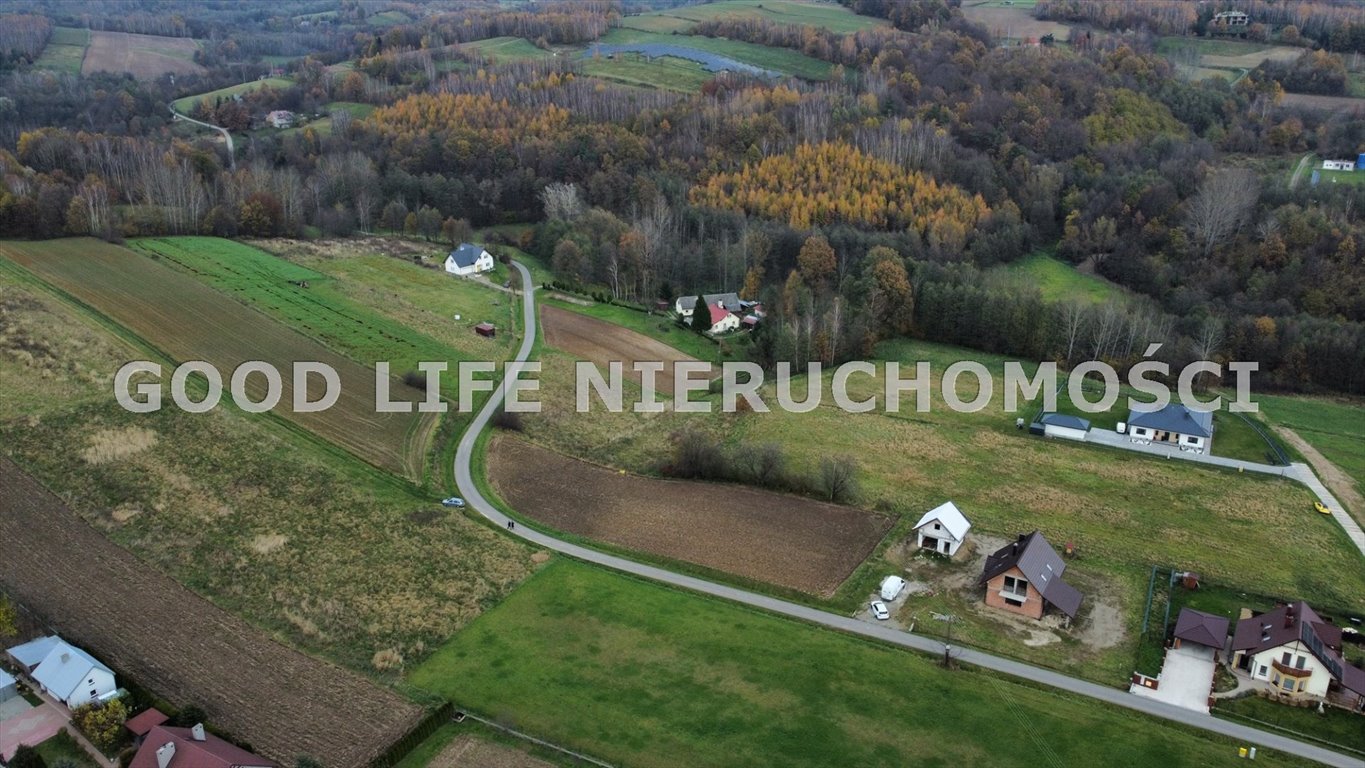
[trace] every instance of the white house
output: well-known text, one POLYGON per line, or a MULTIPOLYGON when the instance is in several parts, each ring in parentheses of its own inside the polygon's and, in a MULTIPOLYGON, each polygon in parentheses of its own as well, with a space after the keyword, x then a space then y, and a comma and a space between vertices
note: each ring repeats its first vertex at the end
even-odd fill
MULTIPOLYGON (((741 324, 740 318, 726 309, 721 303, 708 305, 710 322, 709 333, 718 334, 737 330, 741 324)), ((695 316, 692 322, 696 322, 695 316)))
POLYGON ((117 686, 112 670, 82 650, 54 635, 8 649, 9 655, 25 667, 35 682, 46 692, 62 701, 71 709, 93 701, 105 701, 116 694, 117 686))
POLYGON ((1183 405, 1172 403, 1159 410, 1130 410, 1126 424, 1127 433, 1132 437, 1173 444, 1199 450, 1206 450, 1210 448, 1214 430, 1211 411, 1195 411, 1183 405))
POLYGON ((275 128, 287 128, 293 125, 295 118, 294 113, 286 110, 276 110, 267 114, 266 119, 269 124, 275 128))
POLYGON ((1351 160, 1323 160, 1322 169, 1326 170, 1349 171, 1354 171, 1356 167, 1356 162, 1351 160))
POLYGON ((1300 601, 1239 621, 1230 646, 1233 665, 1254 679, 1267 682, 1283 695, 1323 698, 1332 690, 1358 702, 1365 696, 1365 671, 1346 663, 1341 655, 1341 629, 1325 621, 1304 602, 1300 601))
POLYGON ((494 269, 494 259, 488 251, 479 246, 469 243, 462 243, 459 247, 449 253, 444 263, 445 271, 452 274, 464 276, 490 271, 494 269))
POLYGON ((1239 11, 1224 11, 1216 14, 1211 22, 1218 26, 1247 26, 1249 23, 1249 14, 1239 11))
POLYGON ((1088 420, 1072 415, 1050 412, 1041 415, 1031 426, 1030 431, 1035 434, 1040 433, 1047 437, 1085 441, 1091 426, 1088 420))
MULTIPOLYGON (((744 304, 735 292, 729 293, 706 294, 701 297, 707 305, 713 306, 719 304, 732 313, 741 313, 745 308, 744 304)), ((695 295, 678 297, 675 301, 674 310, 680 317, 689 318, 693 315, 697 297, 695 295)))
POLYGON ((919 547, 932 550, 950 557, 954 556, 964 541, 971 527, 970 523, 952 501, 948 501, 925 513, 916 525, 917 543, 919 547))

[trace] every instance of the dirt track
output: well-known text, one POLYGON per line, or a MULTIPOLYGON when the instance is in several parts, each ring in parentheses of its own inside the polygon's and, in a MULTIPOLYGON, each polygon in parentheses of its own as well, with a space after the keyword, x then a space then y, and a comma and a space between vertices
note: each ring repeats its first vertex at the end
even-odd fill
POLYGON ((153 80, 164 74, 202 74, 205 70, 191 58, 200 46, 191 38, 146 35, 116 32, 94 31, 82 65, 82 75, 90 75, 97 72, 130 73, 138 80, 153 80))
POLYGON ((730 485, 657 479, 625 474, 572 458, 502 434, 491 444, 488 463, 490 478, 499 495, 516 510, 558 530, 720 570, 750 579, 829 596, 871 552, 894 521, 867 511, 730 485))
POLYGON ((641 376, 632 372, 635 361, 662 361, 665 367, 656 377, 658 392, 671 394, 673 390, 674 362, 696 360, 666 344, 639 333, 605 321, 549 305, 541 305, 540 318, 546 343, 581 359, 595 363, 605 377, 608 363, 615 361, 623 362, 626 377, 638 383, 641 376))
POLYGON ((250 742, 260 754, 291 766, 299 755, 310 755, 331 768, 363 765, 406 732, 421 714, 419 707, 353 673, 289 649, 159 573, 98 533, 9 459, 0 456, 0 541, 4 541, 4 556, 0 558, 0 586, 17 601, 47 618, 62 635, 176 705, 199 704, 214 724, 250 742))
POLYGON ((1325 484, 1345 507, 1349 514, 1359 522, 1365 525, 1365 500, 1353 479, 1324 456, 1314 447, 1290 428, 1277 426, 1274 430, 1306 458, 1325 484))

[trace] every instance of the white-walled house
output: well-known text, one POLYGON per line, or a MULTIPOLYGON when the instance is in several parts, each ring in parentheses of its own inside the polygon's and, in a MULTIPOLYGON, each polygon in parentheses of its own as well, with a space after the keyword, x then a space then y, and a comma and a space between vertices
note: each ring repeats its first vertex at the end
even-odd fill
POLYGON ((117 693, 117 687, 114 674, 109 668, 87 653, 56 636, 50 636, 8 649, 9 655, 25 667, 33 679, 44 691, 65 703, 67 707, 74 708, 93 701, 105 701, 117 693))
POLYGON ((492 271, 495 265, 492 255, 482 247, 469 243, 462 243, 459 247, 449 253, 444 263, 445 271, 452 274, 464 276, 485 272, 492 271))
MULTIPOLYGON (((729 293, 706 294, 702 296, 703 301, 709 306, 721 305, 728 311, 732 313, 739 313, 745 310, 744 304, 736 293, 729 293)), ((688 296, 680 296, 675 300, 674 309, 677 314, 684 318, 690 318, 693 314, 697 298, 696 294, 688 296)))
MULTIPOLYGON (((739 316, 732 313, 720 303, 708 305, 710 326, 708 332, 712 334, 718 334, 737 330, 741 323, 739 316)), ((695 316, 692 322, 696 322, 695 316)))
POLYGON ((1159 410, 1130 410, 1126 424, 1127 434, 1133 437, 1172 444, 1205 451, 1210 448, 1213 435, 1213 415, 1211 411, 1196 411, 1180 404, 1172 403, 1159 410))
POLYGON ((1087 420, 1076 416, 1059 413, 1052 412, 1042 414, 1031 427, 1031 432, 1040 433, 1047 437, 1060 438, 1082 441, 1086 439, 1092 424, 1087 420))
POLYGON ((1356 167, 1356 162, 1351 160, 1323 160, 1322 167, 1323 170, 1349 171, 1355 171, 1356 167))
POLYGON ((970 523, 951 500, 925 513, 916 525, 917 545, 921 548, 929 549, 950 557, 954 556, 964 541, 971 527, 970 523))
POLYGON ((1346 699, 1359 703, 1365 695, 1365 671, 1346 663, 1341 655, 1341 629, 1325 621, 1304 602, 1298 601, 1238 622, 1230 647, 1233 665, 1255 680, 1265 681, 1283 695, 1323 698, 1331 691, 1343 693, 1346 699))

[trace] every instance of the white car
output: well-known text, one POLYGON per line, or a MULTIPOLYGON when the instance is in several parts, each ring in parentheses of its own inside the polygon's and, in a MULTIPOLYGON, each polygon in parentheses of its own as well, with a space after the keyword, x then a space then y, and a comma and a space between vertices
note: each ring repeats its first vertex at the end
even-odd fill
POLYGON ((885 603, 879 600, 875 600, 870 603, 869 608, 873 617, 878 620, 886 620, 890 618, 890 613, 885 603))
POLYGON ((884 578, 879 589, 879 595, 882 600, 887 601, 894 601, 906 586, 906 582, 902 577, 891 575, 884 578))

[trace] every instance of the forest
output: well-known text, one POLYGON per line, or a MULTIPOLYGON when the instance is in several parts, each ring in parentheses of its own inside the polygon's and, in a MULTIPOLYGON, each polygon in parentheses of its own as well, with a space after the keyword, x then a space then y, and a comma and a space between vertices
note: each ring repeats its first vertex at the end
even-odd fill
MULTIPOLYGON (((487 36, 514 35, 546 48, 595 40, 637 7, 611 2, 412 8, 408 23, 366 29, 376 3, 344 3, 335 19, 305 27, 281 15, 247 18, 225 7, 183 28, 207 36, 205 76, 142 81, 105 75, 85 78, 34 71, 24 65, 41 46, 42 24, 1 25, 0 51, 16 64, 0 75, 0 237, 43 238, 86 233, 109 239, 167 233, 298 237, 384 231, 446 241, 491 224, 532 224, 515 244, 551 263, 561 281, 630 305, 729 289, 763 301, 770 313, 749 347, 758 361, 837 361, 869 353, 878 341, 902 334, 1063 363, 1098 357, 1126 367, 1153 341, 1172 365, 1196 358, 1260 361, 1258 386, 1365 393, 1365 184, 1288 186, 1288 168, 1304 153, 1354 158, 1365 146, 1361 113, 1295 110, 1280 103, 1286 91, 1335 93, 1342 51, 1353 50, 1358 17, 1335 3, 1270 3, 1266 18, 1288 11, 1311 46, 1299 62, 1262 65, 1237 82, 1181 79, 1148 37, 1122 31, 1141 24, 1155 33, 1200 23, 1161 3, 1039 2, 1038 15, 1093 24, 1084 45, 1000 46, 951 3, 851 0, 850 7, 893 23, 849 34, 751 19, 714 19, 696 24, 693 33, 792 49, 836 65, 827 81, 717 73, 695 93, 643 90, 589 77, 569 55, 524 61, 486 61, 454 44, 487 36), (1122 286, 1122 300, 1096 306, 1045 301, 1036 288, 1006 278, 1000 269, 1040 249, 1122 286), (243 133, 234 164, 211 136, 172 128, 166 103, 269 71, 282 66, 290 84, 195 109, 243 133), (271 109, 319 110, 336 101, 371 104, 372 114, 280 133, 255 129, 260 114, 271 109), (283 50, 300 54, 281 66, 260 58, 283 50)), ((109 10, 87 21, 92 28, 159 29, 109 10)))

